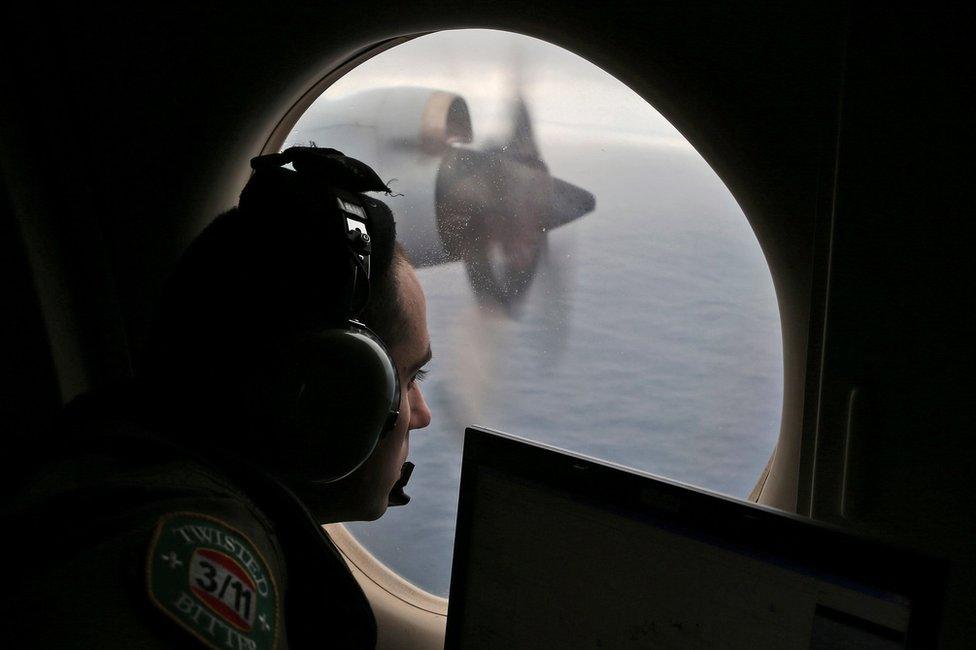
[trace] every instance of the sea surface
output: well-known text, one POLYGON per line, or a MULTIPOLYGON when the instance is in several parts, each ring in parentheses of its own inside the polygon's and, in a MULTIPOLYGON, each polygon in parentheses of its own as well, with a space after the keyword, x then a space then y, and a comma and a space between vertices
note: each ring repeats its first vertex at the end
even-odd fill
POLYGON ((410 434, 410 458, 417 466, 407 491, 413 498, 408 507, 392 508, 377 522, 349 524, 350 530, 382 561, 425 590, 446 597, 449 587, 463 431, 470 424, 484 425, 744 499, 755 484, 772 451, 779 432, 783 389, 783 364, 779 314, 769 270, 753 232, 733 197, 701 157, 689 146, 611 134, 595 142, 564 141, 543 129, 544 156, 553 174, 590 190, 598 198, 595 212, 550 233, 548 255, 518 318, 510 319, 478 308, 460 263, 418 271, 428 299, 428 317, 434 357, 422 387, 433 414, 431 427, 410 434))

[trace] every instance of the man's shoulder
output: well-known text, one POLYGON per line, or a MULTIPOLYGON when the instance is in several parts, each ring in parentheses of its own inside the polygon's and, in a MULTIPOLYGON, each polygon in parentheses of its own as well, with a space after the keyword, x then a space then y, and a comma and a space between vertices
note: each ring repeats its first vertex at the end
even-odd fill
POLYGON ((4 515, 6 529, 16 531, 8 555, 19 559, 12 576, 5 616, 26 645, 103 646, 173 647, 186 643, 188 633, 208 645, 223 647, 232 640, 236 647, 280 647, 282 597, 286 572, 281 548, 269 519, 231 479, 206 464, 169 453, 96 450, 48 463, 23 487, 4 515))
POLYGON ((282 634, 282 588, 280 584, 284 574, 260 536, 256 538, 235 524, 246 523, 195 511, 180 511, 164 514, 157 523, 145 557, 145 592, 153 606, 171 621, 207 645, 246 648, 277 648, 282 634))

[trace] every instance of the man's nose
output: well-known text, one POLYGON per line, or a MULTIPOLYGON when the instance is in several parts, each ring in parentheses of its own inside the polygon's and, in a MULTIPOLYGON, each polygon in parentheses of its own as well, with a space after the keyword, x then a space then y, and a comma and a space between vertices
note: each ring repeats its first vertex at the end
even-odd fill
POLYGON ((428 406, 421 390, 418 385, 415 391, 414 400, 411 401, 411 414, 410 429, 419 429, 427 427, 430 423, 432 418, 432 414, 428 406))

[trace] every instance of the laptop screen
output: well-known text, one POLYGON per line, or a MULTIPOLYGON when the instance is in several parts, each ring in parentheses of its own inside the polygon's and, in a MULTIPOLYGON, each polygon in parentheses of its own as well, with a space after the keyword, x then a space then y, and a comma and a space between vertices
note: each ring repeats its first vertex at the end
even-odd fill
POLYGON ((480 648, 584 647, 605 648, 862 648, 883 650, 928 646, 938 573, 928 561, 861 540, 833 528, 486 430, 467 430, 448 620, 447 647, 480 648))

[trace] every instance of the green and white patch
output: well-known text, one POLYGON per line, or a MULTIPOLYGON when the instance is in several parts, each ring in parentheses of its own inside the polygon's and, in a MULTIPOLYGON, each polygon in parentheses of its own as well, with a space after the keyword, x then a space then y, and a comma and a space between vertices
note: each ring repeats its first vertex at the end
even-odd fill
POLYGON ((212 648, 240 650, 276 649, 279 623, 279 597, 276 584, 266 561, 247 536, 217 518, 198 513, 180 512, 164 516, 159 522, 147 558, 147 586, 149 597, 163 612, 212 648))

